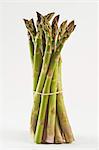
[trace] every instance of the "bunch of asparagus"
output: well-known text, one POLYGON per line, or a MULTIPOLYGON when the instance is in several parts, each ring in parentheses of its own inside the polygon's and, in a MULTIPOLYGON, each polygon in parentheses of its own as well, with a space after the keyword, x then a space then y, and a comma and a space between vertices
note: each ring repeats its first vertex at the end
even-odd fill
POLYGON ((67 115, 64 103, 62 89, 61 68, 62 61, 61 58, 61 51, 64 44, 74 30, 76 26, 72 20, 68 25, 66 21, 62 22, 62 24, 58 28, 59 15, 55 16, 51 24, 50 21, 52 17, 53 17, 54 13, 50 13, 44 16, 37 12, 37 18, 36 27, 33 19, 30 20, 24 19, 25 25, 27 29, 29 42, 30 53, 33 71, 33 88, 34 98, 33 105, 30 122, 30 129, 36 143, 70 143, 74 141, 74 139, 70 124, 67 115))

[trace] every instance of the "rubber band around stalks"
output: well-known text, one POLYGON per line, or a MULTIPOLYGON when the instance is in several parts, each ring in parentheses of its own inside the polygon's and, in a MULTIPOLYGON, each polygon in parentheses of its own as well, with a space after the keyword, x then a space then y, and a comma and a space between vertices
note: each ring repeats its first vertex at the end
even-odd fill
POLYGON ((63 91, 59 91, 51 93, 42 93, 34 91, 33 90, 33 94, 37 94, 43 96, 51 96, 57 94, 55 95, 63 93, 63 91))

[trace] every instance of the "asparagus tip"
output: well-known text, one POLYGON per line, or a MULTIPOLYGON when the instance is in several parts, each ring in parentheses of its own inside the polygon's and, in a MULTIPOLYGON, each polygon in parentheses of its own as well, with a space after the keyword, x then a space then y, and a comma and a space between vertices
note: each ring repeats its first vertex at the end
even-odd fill
POLYGON ((60 15, 55 16, 57 17, 57 22, 59 19, 60 15))
POLYGON ((39 24, 41 22, 41 18, 44 17, 38 12, 36 12, 39 24))
POLYGON ((40 19, 42 15, 38 12, 36 10, 37 17, 40 17, 40 19))
POLYGON ((64 23, 66 24, 68 20, 65 20, 64 23))
POLYGON ((55 12, 53 12, 49 14, 53 14, 54 16, 55 12))
POLYGON ((23 21, 26 23, 28 20, 24 18, 23 17, 23 21))
POLYGON ((56 18, 53 19, 53 23, 57 21, 58 23, 60 15, 58 15, 54 17, 56 18))

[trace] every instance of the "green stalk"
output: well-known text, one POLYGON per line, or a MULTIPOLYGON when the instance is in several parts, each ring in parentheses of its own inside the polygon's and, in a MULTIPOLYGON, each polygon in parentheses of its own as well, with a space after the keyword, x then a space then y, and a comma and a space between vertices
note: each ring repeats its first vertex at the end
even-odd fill
POLYGON ((30 56, 32 64, 32 68, 33 67, 34 59, 34 42, 33 44, 34 38, 33 38, 33 42, 32 39, 31 35, 29 31, 29 26, 31 26, 32 30, 33 33, 34 31, 33 36, 33 37, 35 37, 36 33, 36 30, 33 19, 32 19, 28 21, 27 19, 23 19, 26 27, 28 31, 28 38, 29 42, 30 56))
POLYGON ((59 124, 59 122, 57 117, 56 115, 55 126, 55 143, 59 144, 60 143, 64 143, 64 140, 61 134, 61 130, 59 124))
MULTIPOLYGON (((61 143, 63 142, 59 127, 57 119, 56 120, 55 122, 56 112, 56 95, 52 95, 54 96, 50 96, 49 101, 49 112, 48 119, 47 134, 47 140, 45 140, 49 143, 53 143, 54 142, 54 138, 55 134, 56 134, 56 139, 57 143, 61 143), (55 109, 55 113, 52 113, 53 108, 55 109), (56 131, 57 133, 55 133, 55 125, 56 127, 56 131)), ((59 15, 57 16, 53 19, 52 26, 52 40, 53 38, 52 43, 53 51, 57 51, 55 50, 56 46, 56 38, 58 29, 58 25, 59 15)), ((59 41, 62 34, 63 34, 63 30, 67 29, 66 28, 66 21, 62 23, 59 29, 59 31, 57 39, 59 38, 59 41)), ((56 82, 53 87, 53 79, 51 85, 51 90, 54 92, 56 92, 57 89, 56 84, 56 82)), ((57 68, 58 70, 58 63, 55 69, 54 74, 55 74, 56 71, 58 75, 57 68)), ((57 76, 56 74, 56 78, 55 82, 57 80, 57 76)), ((53 76, 54 79, 54 75, 53 76)))
MULTIPOLYGON (((42 143, 46 143, 46 137, 47 137, 47 118, 48 118, 48 111, 46 112, 46 117, 45 118, 44 130, 43 130, 43 139, 42 139, 42 143)), ((42 30, 42 56, 44 56, 45 48, 46 47, 46 37, 45 37, 45 34, 44 31, 42 30)), ((48 21, 50 21, 54 14, 54 13, 49 13, 49 14, 47 14, 46 16, 44 16, 46 20, 47 19, 48 21)), ((47 109, 48 110, 48 109, 47 109)))
POLYGON ((58 27, 59 15, 55 16, 55 17, 52 22, 52 50, 55 51, 56 51, 56 38, 58 31, 58 27))
MULTIPOLYGON (((42 53, 44 57, 44 55, 46 44, 46 39, 44 31, 42 33, 42 45, 43 53, 42 53)), ((53 12, 51 13, 50 13, 44 16, 47 21, 50 21, 53 16, 55 13, 53 12)))
MULTIPOLYGON (((48 118, 47 131, 47 137, 46 142, 50 143, 54 143, 55 128, 55 124, 56 110, 56 94, 54 94, 49 97, 48 114, 48 118)), ((58 64, 57 64, 55 69, 51 83, 51 88, 50 92, 53 93, 55 93, 57 90, 57 84, 58 70, 58 64)))
POLYGON ((33 68, 34 56, 34 43, 33 45, 32 39, 29 32, 28 33, 28 37, 29 45, 30 55, 32 66, 33 68))
MULTIPOLYGON (((42 59, 41 48, 41 44, 42 46, 40 33, 39 29, 38 31, 35 35, 33 28, 32 29, 31 24, 28 25, 27 23, 27 27, 30 34, 33 42, 34 44, 34 51, 33 55, 34 53, 33 58, 33 80, 34 78, 33 83, 33 88, 34 92, 36 89, 39 76, 42 63, 42 59)), ((32 118, 32 114, 31 112, 30 127, 31 133, 33 133, 33 127, 32 118)))
MULTIPOLYGON (((43 20, 43 16, 37 12, 37 18, 38 18, 37 22, 37 26, 38 32, 35 39, 35 49, 34 53, 35 51, 33 58, 34 56, 34 70, 33 75, 34 73, 33 80, 34 81, 33 84, 34 85, 33 88, 34 86, 33 90, 36 91, 36 87, 37 87, 38 80, 40 73, 42 62, 43 53, 45 50, 46 43, 44 42, 46 42, 45 39, 45 34, 43 30, 42 30, 40 26, 43 20)), ((33 118, 35 118, 34 115, 34 109, 36 108, 33 108, 32 111, 31 115, 30 124, 31 133, 33 134, 35 133, 36 125, 36 119, 33 118)), ((52 17, 53 17, 54 13, 50 13, 45 16, 44 16, 49 22, 52 17)), ((35 107, 35 104, 34 105, 33 107, 35 107)))
MULTIPOLYGON (((65 108, 64 102, 63 99, 63 94, 61 93, 57 95, 57 110, 60 123, 62 131, 63 131, 65 138, 65 139, 67 143, 72 143, 70 142, 74 141, 73 133, 72 132, 68 118, 65 108)), ((59 63, 58 68, 59 66, 58 70, 59 74, 58 72, 58 82, 57 87, 58 85, 58 91, 61 91, 62 89, 62 84, 61 79, 62 81, 61 76, 61 59, 59 59, 58 65, 59 63)))
MULTIPOLYGON (((67 21, 63 21, 65 22, 62 22, 58 31, 57 42, 57 43, 60 42, 60 41, 64 34, 66 30, 67 25, 67 21)), ((61 143, 61 140, 59 138, 57 141, 57 138, 59 137, 55 136, 55 141, 59 143, 61 143)), ((62 136, 65 142, 64 134, 61 130, 62 134, 62 136)), ((61 131, 59 130, 59 129, 55 131, 57 132, 61 131)), ((57 125, 57 121, 56 123, 57 127, 59 127, 59 125, 57 125)), ((60 133, 55 133, 56 135, 60 133)), ((60 57, 59 59, 61 59, 61 54, 60 57)), ((58 80, 57 81, 58 83, 58 80)), ((61 133, 60 134, 61 136, 61 133)))
POLYGON ((48 106, 47 104, 47 109, 45 118, 44 127, 42 139, 42 143, 46 143, 47 132, 47 128, 48 118, 48 106))
MULTIPOLYGON (((46 44, 47 42, 46 47, 45 53, 43 59, 42 67, 38 82, 37 86, 36 91, 37 92, 42 92, 42 90, 46 76, 46 75, 48 68, 49 64, 52 51, 51 48, 51 28, 48 23, 47 20, 46 22, 44 18, 45 23, 44 21, 44 26, 42 23, 42 27, 43 26, 46 37, 46 44)), ((31 117, 32 121, 32 129, 35 134, 35 132, 37 119, 39 110, 40 99, 40 95, 39 95, 36 93, 34 95, 34 103, 32 111, 32 119, 31 117)))
POLYGON ((38 31, 37 35, 36 33, 35 41, 35 45, 34 58, 34 69, 33 74, 34 72, 33 77, 34 85, 33 88, 34 86, 33 90, 35 91, 37 86, 37 84, 39 77, 40 72, 42 63, 42 56, 41 52, 42 40, 40 33, 40 31, 38 31))
MULTIPOLYGON (((46 39, 44 31, 42 31, 42 51, 43 49, 42 53, 43 57, 44 55, 46 44, 46 39)), ((44 18, 48 21, 50 21, 53 16, 55 13, 53 12, 51 13, 50 13, 44 16, 44 18)))
MULTIPOLYGON (((47 137, 46 142, 51 143, 53 143, 54 142, 55 124, 56 108, 56 94, 49 96, 49 100, 48 111, 48 117, 47 132, 47 137)), ((58 29, 58 25, 59 15, 57 16, 53 19, 52 26, 52 50, 55 52, 56 37, 58 29)), ((57 64, 54 72, 51 84, 51 88, 50 89, 51 93, 55 93, 57 90, 57 84, 58 68, 58 64, 57 64)))
POLYGON ((67 20, 65 21, 63 21, 62 24, 61 24, 58 32, 57 41, 61 41, 60 40, 66 30, 67 24, 67 20))
MULTIPOLYGON (((57 95, 57 110, 60 122, 61 127, 64 135, 65 137, 66 142, 70 142, 69 143, 73 141, 74 139, 70 125, 68 119, 65 109, 63 98, 63 97, 62 93, 61 93, 57 95), (66 127, 67 129, 69 131, 66 131, 66 127), (64 120, 66 121, 62 121, 62 119, 64 120), (64 124, 66 125, 63 125, 64 124)), ((71 21, 67 27, 66 22, 65 24, 63 23, 60 27, 60 29, 62 32, 63 33, 59 32, 58 39, 58 40, 62 41, 61 40, 64 34, 68 31, 68 35, 69 37, 69 32, 73 31, 75 27, 74 22, 75 21, 71 21), (64 30, 66 27, 66 32, 64 32, 64 30)), ((59 64, 59 71, 58 76, 59 74, 58 81, 58 86, 57 84, 58 88, 58 91, 61 91, 62 89, 61 73, 61 57, 60 55, 59 64)))

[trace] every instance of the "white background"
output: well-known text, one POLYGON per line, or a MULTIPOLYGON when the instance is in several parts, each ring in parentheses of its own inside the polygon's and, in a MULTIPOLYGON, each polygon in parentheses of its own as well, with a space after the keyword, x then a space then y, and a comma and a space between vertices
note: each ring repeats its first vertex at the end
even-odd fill
POLYGON ((42 149, 75 149, 96 149, 97 145, 97 41, 97 27, 98 29, 97 20, 97 6, 96 2, 86 2, 50 3, 25 3, 27 2, 20 3, 4 2, 0 4, 0 105, 0 138, 1 142, 2 150, 9 149, 42 149), (69 118, 75 137, 75 142, 70 145, 62 144, 64 145, 38 145, 34 144, 30 135, 29 130, 29 121, 32 105, 33 100, 32 95, 32 69, 29 52, 28 45, 28 39, 26 33, 26 29, 22 19, 34 17, 36 20, 36 10, 45 15, 49 12, 56 12, 56 15, 60 13, 60 20, 59 24, 64 20, 70 20, 74 19, 77 26, 76 29, 64 46, 62 51, 63 65, 63 81, 64 99, 66 106, 69 118))

